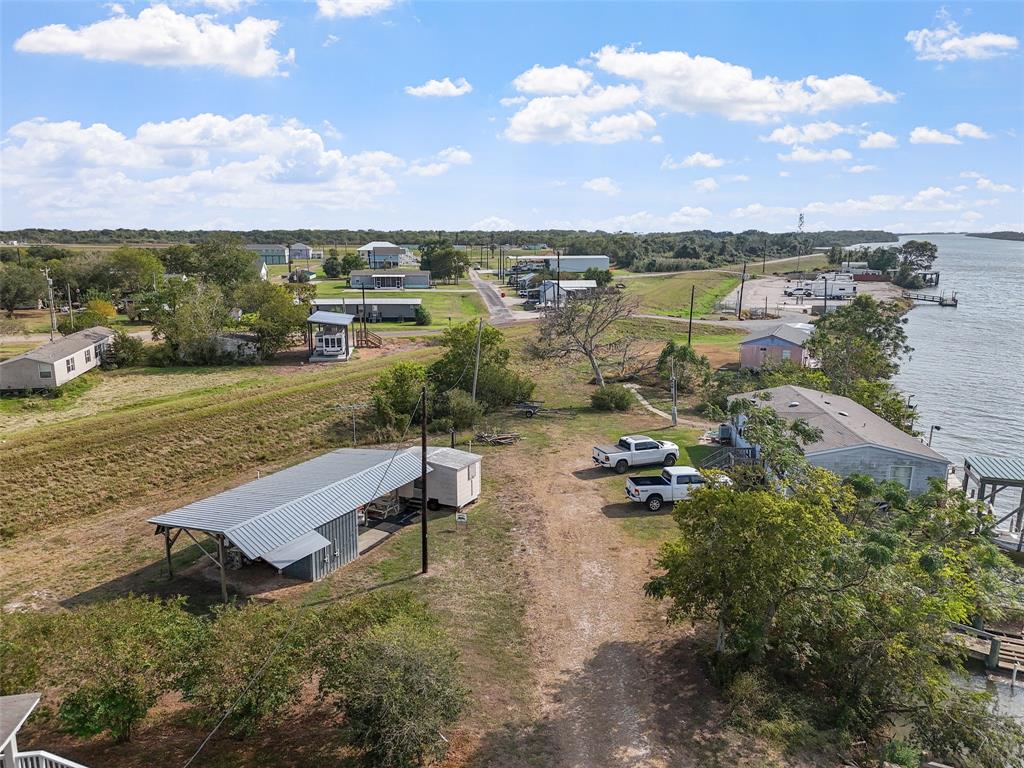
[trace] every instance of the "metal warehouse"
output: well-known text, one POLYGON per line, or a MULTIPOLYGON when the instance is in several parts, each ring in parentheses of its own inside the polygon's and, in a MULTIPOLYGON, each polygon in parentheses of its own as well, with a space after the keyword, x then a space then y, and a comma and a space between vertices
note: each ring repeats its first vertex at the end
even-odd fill
POLYGON ((263 560, 292 578, 317 580, 358 557, 358 516, 363 506, 392 495, 420 478, 420 451, 398 451, 374 449, 340 449, 148 520, 164 538, 168 569, 172 569, 171 550, 182 531, 219 567, 223 600, 227 600, 225 568, 248 561, 263 560), (211 552, 196 539, 194 532, 206 533, 216 541, 216 550, 211 552))

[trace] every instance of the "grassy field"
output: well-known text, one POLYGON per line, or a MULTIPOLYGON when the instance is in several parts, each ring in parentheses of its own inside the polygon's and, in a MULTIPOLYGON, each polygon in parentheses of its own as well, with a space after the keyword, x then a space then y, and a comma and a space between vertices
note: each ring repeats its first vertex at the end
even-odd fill
MULTIPOLYGON (((48 310, 17 310, 13 319, 21 326, 22 333, 48 333, 51 328, 51 320, 48 310)), ((107 327, 132 331, 145 330, 150 327, 145 324, 131 322, 126 315, 120 314, 108 322, 107 327)), ((58 323, 62 316, 58 314, 58 323)))
POLYGON ((715 303, 726 295, 740 283, 737 277, 717 271, 695 271, 671 275, 661 275, 653 274, 649 277, 637 277, 624 282, 627 286, 627 292, 640 298, 642 312, 685 318, 689 312, 691 289, 695 287, 694 317, 710 314, 715 303))
MULTIPOLYGON (((765 274, 780 274, 795 270, 808 271, 822 269, 828 266, 827 255, 819 253, 804 256, 768 261, 765 267, 765 274)), ((762 274, 762 266, 761 261, 755 259, 747 263, 747 272, 755 274, 762 274)), ((740 264, 723 267, 724 270, 740 273, 744 267, 740 264)))

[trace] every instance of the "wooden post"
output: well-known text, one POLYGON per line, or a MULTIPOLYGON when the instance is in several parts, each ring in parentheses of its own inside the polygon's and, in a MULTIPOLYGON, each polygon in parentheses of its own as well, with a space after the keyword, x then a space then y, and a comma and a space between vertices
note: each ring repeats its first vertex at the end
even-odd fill
POLYGON ((220 571, 220 576, 222 599, 225 604, 228 602, 228 597, 226 585, 225 560, 225 554, 224 538, 222 534, 217 535, 218 553, 218 563, 220 571))
POLYGON ((168 578, 169 580, 173 578, 173 569, 171 549, 172 545, 169 528, 164 528, 165 552, 168 568, 168 578))
POLYGON ((1001 646, 1001 640, 998 636, 993 636, 990 641, 990 650, 985 662, 986 669, 993 670, 998 668, 1001 646))

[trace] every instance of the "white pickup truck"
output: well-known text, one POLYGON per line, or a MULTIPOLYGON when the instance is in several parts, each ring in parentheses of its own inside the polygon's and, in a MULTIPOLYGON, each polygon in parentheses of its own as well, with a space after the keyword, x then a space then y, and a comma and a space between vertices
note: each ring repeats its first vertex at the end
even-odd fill
MULTIPOLYGON (((688 498, 692 491, 704 486, 709 481, 696 469, 690 466, 666 467, 659 476, 637 476, 628 478, 626 485, 626 495, 630 501, 645 504, 650 511, 659 511, 665 503, 672 503, 688 498)), ((721 482, 732 482, 723 477, 721 482)))
POLYGON ((594 463, 600 466, 613 468, 619 474, 624 474, 629 467, 659 464, 666 466, 673 466, 679 455, 679 449, 676 444, 668 441, 658 441, 642 435, 632 435, 620 438, 615 446, 594 446, 592 453, 594 463))

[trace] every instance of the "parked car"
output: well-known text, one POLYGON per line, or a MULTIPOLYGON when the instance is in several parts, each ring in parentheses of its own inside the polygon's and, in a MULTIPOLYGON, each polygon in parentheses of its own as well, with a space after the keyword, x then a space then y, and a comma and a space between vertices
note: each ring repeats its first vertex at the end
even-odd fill
POLYGON ((676 444, 668 441, 658 441, 643 435, 633 435, 620 438, 615 446, 594 446, 592 453, 593 462, 600 466, 613 468, 619 474, 624 474, 629 467, 659 464, 666 466, 674 465, 679 455, 679 449, 676 444))
MULTIPOLYGON (((688 498, 692 491, 704 486, 709 481, 695 468, 688 466, 673 466, 664 468, 661 474, 656 476, 637 476, 628 478, 626 485, 626 495, 630 501, 645 504, 650 511, 659 511, 665 503, 673 503, 688 498)), ((721 482, 732 484, 728 478, 722 477, 721 482)))

